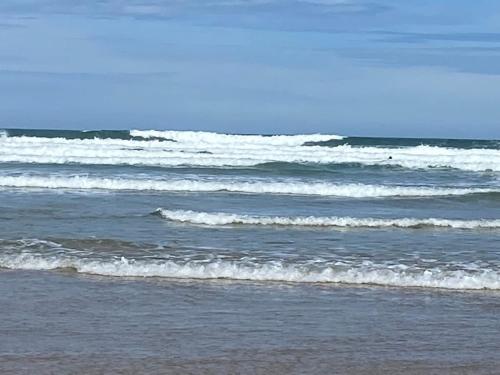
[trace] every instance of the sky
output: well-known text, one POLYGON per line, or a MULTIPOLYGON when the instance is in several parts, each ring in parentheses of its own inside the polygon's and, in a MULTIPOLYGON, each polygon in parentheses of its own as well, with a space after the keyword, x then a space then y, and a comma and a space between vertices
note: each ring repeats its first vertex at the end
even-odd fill
POLYGON ((84 2, 68 0, 1 0, 0 5, 0 128, 129 129, 158 129, 203 130, 237 133, 327 133, 344 135, 467 138, 500 138, 500 1, 489 0, 89 0, 84 2))

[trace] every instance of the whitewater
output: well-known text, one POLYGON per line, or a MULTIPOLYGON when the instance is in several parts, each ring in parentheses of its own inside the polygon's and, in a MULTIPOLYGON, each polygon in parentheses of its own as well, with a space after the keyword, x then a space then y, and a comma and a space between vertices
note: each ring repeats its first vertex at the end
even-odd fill
POLYGON ((360 198, 374 197, 422 197, 445 196, 458 196, 474 194, 500 193, 500 188, 466 188, 415 186, 394 186, 359 184, 342 184, 319 182, 306 182, 298 181, 282 182, 270 180, 258 180, 242 181, 223 179, 200 180, 196 179, 173 179, 163 180, 145 179, 89 177, 84 175, 70 176, 35 176, 31 175, 11 176, 0 176, 0 187, 62 189, 85 190, 119 190, 179 192, 229 192, 255 194, 311 195, 360 198))
POLYGON ((322 142, 337 141, 345 139, 341 136, 320 134, 267 136, 251 135, 233 135, 202 132, 164 131, 143 131, 135 130, 129 132, 129 139, 105 138, 81 139, 70 139, 53 137, 9 136, 8 130, 0 139, 0 163, 69 164, 74 163, 92 165, 127 165, 173 167, 189 166, 227 168, 250 167, 272 162, 333 165, 354 163, 370 166, 395 166, 412 169, 449 168, 471 171, 500 172, 500 150, 481 148, 465 149, 433 146, 424 144, 411 147, 355 146, 344 144, 333 146, 321 146, 322 142))
POLYGON ((155 213, 168 220, 186 223, 218 226, 219 225, 265 225, 319 227, 384 228, 384 227, 417 228, 427 227, 465 229, 500 229, 500 219, 494 220, 456 220, 433 218, 426 218, 422 219, 412 218, 399 218, 395 219, 373 218, 337 217, 317 217, 313 216, 299 217, 258 216, 223 213, 215 213, 201 212, 186 210, 169 210, 158 208, 155 213))
POLYGON ((6 129, 0 132, 0 272, 25 272, 57 274, 73 277, 77 274, 96 275, 102 278, 156 278, 168 283, 178 280, 199 283, 292 283, 294 288, 385 286, 397 289, 424 288, 431 290, 500 290, 500 147, 493 141, 356 138, 332 134, 248 135, 166 130, 79 131, 6 129))
POLYGON ((334 261, 314 260, 304 263, 293 263, 282 261, 276 261, 263 263, 256 260, 244 259, 237 261, 228 261, 223 259, 179 260, 152 261, 144 259, 130 259, 123 257, 119 259, 107 260, 77 257, 69 255, 47 256, 27 252, 17 255, 0 255, 0 267, 11 269, 38 270, 73 269, 80 273, 119 277, 157 277, 177 279, 218 279, 307 283, 371 284, 375 285, 399 287, 420 287, 464 290, 483 289, 500 289, 500 268, 479 268, 476 264, 445 265, 424 269, 403 264, 378 264, 371 262, 364 262, 357 264, 340 260, 334 261))

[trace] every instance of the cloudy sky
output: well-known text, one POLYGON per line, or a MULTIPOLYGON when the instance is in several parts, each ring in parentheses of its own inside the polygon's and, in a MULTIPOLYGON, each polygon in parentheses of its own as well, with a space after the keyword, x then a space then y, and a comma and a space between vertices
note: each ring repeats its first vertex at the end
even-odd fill
POLYGON ((154 128, 211 130, 240 133, 285 133, 318 132, 354 135, 500 138, 500 2, 488 0, 259 0, 1 0, 0 5, 0 127, 99 129, 154 128))

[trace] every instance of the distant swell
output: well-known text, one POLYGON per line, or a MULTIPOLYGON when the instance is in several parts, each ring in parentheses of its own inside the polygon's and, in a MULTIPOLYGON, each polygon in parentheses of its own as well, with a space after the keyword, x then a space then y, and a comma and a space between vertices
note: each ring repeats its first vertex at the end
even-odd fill
POLYGON ((308 283, 368 284, 399 287, 419 287, 457 289, 500 289, 500 272, 496 269, 472 269, 464 264, 462 269, 451 269, 438 267, 425 269, 405 266, 401 264, 391 265, 377 264, 369 262, 350 266, 331 264, 288 264, 278 261, 263 263, 254 263, 247 261, 226 261, 222 260, 177 262, 167 261, 136 260, 127 258, 102 260, 79 258, 68 256, 45 256, 24 253, 16 255, 0 255, 0 267, 12 269, 37 270, 72 269, 82 273, 120 277, 160 277, 176 279, 218 279, 263 281, 272 281, 308 283))
POLYGON ((495 193, 499 191, 493 189, 473 188, 456 188, 413 186, 394 186, 359 184, 337 184, 317 182, 281 182, 254 180, 249 182, 233 180, 191 180, 187 179, 155 180, 116 178, 107 178, 80 176, 58 177, 34 176, 26 175, 24 176, 0 176, 0 187, 31 188, 60 189, 73 189, 82 190, 91 189, 114 190, 200 192, 231 192, 255 194, 287 194, 328 196, 362 198, 381 197, 421 197, 476 194, 481 193, 495 193))
POLYGON ((224 213, 212 213, 181 210, 166 210, 161 208, 154 212, 168 220, 186 223, 217 226, 220 225, 260 225, 264 226, 268 225, 291 226, 320 227, 348 227, 357 228, 361 227, 374 228, 392 227, 405 228, 414 228, 429 227, 463 229, 496 229, 500 228, 500 219, 492 220, 457 220, 433 218, 422 219, 410 218, 391 219, 373 218, 335 217, 317 217, 313 216, 295 217, 265 216, 255 216, 224 213))

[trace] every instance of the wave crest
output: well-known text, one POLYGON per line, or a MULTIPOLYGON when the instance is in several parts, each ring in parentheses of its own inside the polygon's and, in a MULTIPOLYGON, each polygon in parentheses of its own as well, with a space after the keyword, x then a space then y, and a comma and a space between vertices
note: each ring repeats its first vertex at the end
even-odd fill
POLYGON ((0 187, 31 188, 62 189, 69 189, 84 190, 88 189, 152 191, 179 192, 230 192, 254 194, 275 194, 310 195, 361 198, 392 197, 421 197, 444 196, 458 196, 470 194, 497 193, 496 189, 476 188, 455 188, 416 186, 397 186, 358 184, 336 184, 320 182, 280 182, 269 180, 238 181, 234 180, 191 180, 187 179, 167 180, 156 180, 78 176, 58 177, 36 176, 27 175, 23 176, 0 176, 0 187))
POLYGON ((75 139, 26 136, 0 137, 0 162, 43 163, 61 164, 72 163, 95 165, 101 164, 114 165, 140 165, 170 167, 179 166, 214 167, 218 168, 251 167, 268 163, 298 163, 303 165, 318 164, 348 164, 394 166, 413 169, 444 168, 452 168, 470 171, 500 171, 500 149, 463 149, 423 145, 406 147, 355 146, 344 144, 333 147, 311 146, 304 145, 342 137, 331 135, 314 134, 308 135, 281 135, 273 136, 220 134, 207 132, 151 131, 134 130, 130 132, 131 139, 92 138, 86 139, 75 139))
POLYGON ((258 216, 244 215, 224 213, 215 213, 201 212, 186 210, 169 210, 158 208, 155 213, 168 220, 186 223, 215 226, 224 225, 259 225, 264 226, 268 225, 285 226, 326 227, 360 228, 358 227, 375 228, 393 227, 404 228, 414 228, 429 227, 463 229, 496 229, 500 228, 500 219, 490 220, 459 220, 432 218, 421 219, 413 218, 386 219, 380 218, 329 217, 304 216, 302 217, 258 216))
POLYGON ((307 142, 326 142, 332 140, 340 140, 344 137, 337 135, 313 134, 281 135, 247 135, 229 134, 201 131, 176 131, 142 130, 130 130, 130 136, 135 137, 172 140, 176 142, 196 144, 197 143, 220 145, 229 145, 234 146, 238 144, 248 144, 282 146, 301 146, 307 142))
POLYGON ((0 255, 0 267, 12 269, 35 270, 73 269, 78 272, 97 275, 121 277, 159 277, 175 279, 196 279, 200 280, 213 279, 246 280, 263 282, 268 281, 308 283, 366 284, 399 287, 416 287, 458 289, 489 289, 496 290, 500 289, 500 272, 495 269, 485 269, 473 270, 465 264, 463 269, 432 268, 426 269, 405 266, 401 264, 387 265, 368 262, 355 266, 328 264, 323 266, 303 264, 288 264, 278 261, 259 264, 246 261, 227 261, 223 260, 178 262, 172 261, 157 262, 124 258, 111 260, 97 260, 58 256, 44 256, 24 253, 16 255, 0 255))

